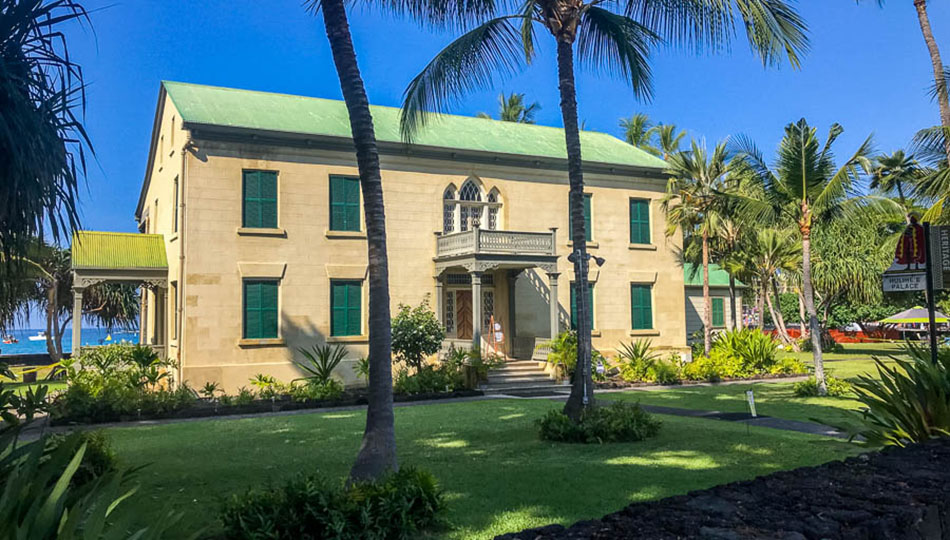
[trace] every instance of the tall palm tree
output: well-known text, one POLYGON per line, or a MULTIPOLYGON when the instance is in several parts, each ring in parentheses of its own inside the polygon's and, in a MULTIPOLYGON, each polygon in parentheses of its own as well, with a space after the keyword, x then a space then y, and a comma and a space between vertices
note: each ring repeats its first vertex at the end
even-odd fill
POLYGON ((682 142, 686 135, 685 130, 678 130, 675 124, 659 124, 653 128, 655 132, 659 153, 665 161, 671 155, 681 150, 682 142))
POLYGON ((359 174, 366 224, 368 252, 369 310, 369 355, 368 404, 365 428, 359 452, 349 474, 352 481, 377 478, 398 468, 394 423, 391 348, 391 319, 385 215, 378 151, 372 116, 355 53, 343 0, 313 0, 310 7, 321 12, 349 118, 359 174))
POLYGON ((653 137, 656 132, 658 127, 654 126, 647 113, 636 113, 629 118, 623 118, 618 122, 623 131, 626 142, 636 147, 655 155, 660 155, 660 150, 653 146, 652 141, 653 137))
POLYGON ((751 244, 752 264, 758 273, 762 293, 780 338, 787 345, 791 345, 797 352, 798 346, 789 336, 779 304, 779 291, 778 286, 781 276, 796 273, 800 267, 802 258, 802 249, 793 230, 778 230, 770 228, 758 230, 751 244))
MULTIPOLYGON (((525 93, 512 93, 507 96, 501 93, 498 98, 499 106, 499 119, 502 121, 531 124, 535 124, 535 113, 542 108, 538 102, 534 102, 529 105, 525 104, 525 93)), ((487 113, 482 112, 477 115, 480 118, 491 119, 492 117, 487 113)))
POLYGON ((721 211, 725 202, 722 192, 725 188, 725 178, 729 171, 729 155, 725 141, 718 143, 710 155, 704 145, 693 139, 690 150, 671 155, 668 160, 670 177, 661 205, 665 212, 667 221, 666 236, 672 236, 680 229, 686 237, 692 236, 700 238, 703 288, 703 310, 704 354, 709 357, 712 333, 712 310, 709 286, 710 241, 722 226, 723 217, 721 211))
POLYGON ((401 119, 401 132, 408 141, 415 130, 425 123, 428 110, 442 111, 456 98, 470 90, 490 86, 498 74, 511 74, 534 60, 537 25, 555 38, 561 114, 564 128, 569 184, 569 201, 578 316, 578 370, 564 413, 577 421, 585 408, 593 405, 591 366, 590 308, 587 298, 587 254, 583 214, 583 171, 575 86, 575 43, 580 61, 607 72, 623 76, 631 85, 635 95, 648 98, 652 91, 648 54, 657 39, 689 48, 716 51, 726 49, 739 21, 746 32, 750 44, 765 64, 776 64, 786 56, 793 66, 799 65, 799 56, 807 47, 804 22, 785 0, 626 0, 607 4, 594 0, 528 0, 513 12, 504 11, 509 5, 485 0, 481 2, 427 2, 422 9, 433 12, 444 21, 461 21, 462 26, 474 26, 440 52, 411 83, 406 91, 401 119), (455 16, 466 9, 466 16, 455 16))
POLYGON ((876 190, 885 195, 890 196, 896 193, 901 204, 905 209, 909 209, 907 202, 907 196, 913 193, 920 180, 924 175, 925 170, 912 155, 905 154, 904 150, 897 150, 891 154, 881 154, 874 159, 870 185, 871 189, 876 190))
POLYGON ((892 201, 868 196, 859 196, 856 189, 861 173, 871 171, 871 137, 867 138, 840 167, 836 167, 832 146, 844 130, 839 124, 833 124, 824 143, 820 143, 816 130, 804 119, 786 126, 784 136, 779 145, 774 168, 770 168, 759 151, 749 139, 740 138, 738 145, 739 157, 755 173, 752 178, 759 183, 764 196, 759 202, 747 197, 743 206, 749 216, 796 228, 800 236, 802 251, 802 290, 812 343, 815 374, 821 395, 827 392, 824 372, 821 339, 822 333, 816 310, 812 273, 811 238, 814 229, 837 219, 854 219, 862 212, 886 210, 892 201))
POLYGON ((23 254, 34 239, 49 233, 56 240, 78 225, 76 196, 79 178, 85 174, 85 154, 92 148, 80 118, 85 108, 84 82, 81 67, 70 58, 61 27, 75 21, 88 22, 85 8, 72 0, 0 0, 0 138, 0 250, 9 262, 16 260, 13 254, 23 254))

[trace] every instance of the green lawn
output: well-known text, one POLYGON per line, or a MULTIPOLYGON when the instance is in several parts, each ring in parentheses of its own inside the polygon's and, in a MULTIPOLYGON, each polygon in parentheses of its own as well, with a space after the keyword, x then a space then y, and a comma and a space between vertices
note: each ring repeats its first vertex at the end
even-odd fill
MULTIPOLYGON (((858 453, 859 447, 839 441, 771 429, 748 429, 744 424, 664 416, 660 437, 636 444, 572 445, 545 443, 538 439, 532 421, 559 404, 543 400, 494 400, 477 402, 433 404, 396 409, 396 429, 401 463, 421 466, 436 474, 447 492, 450 538, 489 538, 497 534, 553 522, 566 523, 615 511, 632 501, 654 499, 780 470, 821 463, 858 453)), ((158 519, 168 505, 185 512, 188 525, 213 525, 221 499, 231 493, 276 482, 297 473, 320 472, 340 479, 346 474, 358 448, 364 424, 363 412, 331 413, 183 423, 108 430, 123 462, 132 466, 150 464, 138 474, 143 487, 133 503, 142 521, 158 519)))

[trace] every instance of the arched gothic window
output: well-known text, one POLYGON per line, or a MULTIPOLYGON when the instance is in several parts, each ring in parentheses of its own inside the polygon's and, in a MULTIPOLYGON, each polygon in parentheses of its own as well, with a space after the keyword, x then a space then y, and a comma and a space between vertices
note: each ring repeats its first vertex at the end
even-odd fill
POLYGON ((497 189, 492 189, 486 197, 482 188, 476 180, 468 179, 456 193, 454 186, 447 187, 443 194, 443 234, 468 231, 477 226, 493 230, 498 229, 500 225, 499 218, 499 211, 502 203, 497 189))

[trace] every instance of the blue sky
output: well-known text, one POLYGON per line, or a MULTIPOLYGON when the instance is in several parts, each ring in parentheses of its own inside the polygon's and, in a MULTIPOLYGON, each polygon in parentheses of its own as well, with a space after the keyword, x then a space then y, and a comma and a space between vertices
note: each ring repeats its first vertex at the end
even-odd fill
MULTIPOLYGON (((837 120, 846 130, 837 146, 840 154, 850 153, 871 132, 879 149, 889 151, 906 145, 917 128, 937 124, 937 109, 925 93, 933 75, 913 7, 909 1, 893 1, 881 10, 870 0, 857 7, 852 0, 808 0, 798 6, 809 25, 812 45, 801 70, 764 68, 739 39, 729 54, 711 56, 664 49, 654 55, 655 98, 649 103, 638 102, 623 82, 580 72, 578 78, 579 114, 588 129, 620 135, 617 119, 642 110, 658 121, 673 123, 710 142, 739 132, 753 137, 768 154, 781 138, 783 125, 804 116, 823 131, 837 120)), ((139 0, 120 2, 88 2, 93 29, 67 28, 71 55, 83 65, 89 86, 86 121, 99 161, 91 166, 82 199, 83 225, 86 229, 135 231, 133 215, 142 181, 159 82, 164 79, 340 99, 340 91, 321 20, 304 12, 300 0, 238 1, 139 0)), ((350 14, 353 37, 371 103, 397 106, 407 82, 453 37, 450 33, 432 32, 388 16, 357 9, 350 14)), ((540 102, 539 124, 560 125, 552 39, 541 33, 542 48, 535 65, 516 78, 500 82, 497 88, 471 95, 452 113, 471 115, 483 110, 494 113, 499 91, 527 92, 528 99, 540 102)), ((950 58, 950 6, 932 1, 930 11, 936 37, 950 58)))

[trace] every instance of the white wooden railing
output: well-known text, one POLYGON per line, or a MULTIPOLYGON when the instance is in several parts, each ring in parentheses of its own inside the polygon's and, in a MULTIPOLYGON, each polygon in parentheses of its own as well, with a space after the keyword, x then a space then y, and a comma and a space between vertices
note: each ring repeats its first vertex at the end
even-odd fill
POLYGON ((488 230, 474 228, 468 231, 441 235, 437 237, 437 245, 436 256, 443 257, 470 254, 508 254, 531 255, 556 255, 556 235, 554 231, 548 232, 529 232, 488 230))

